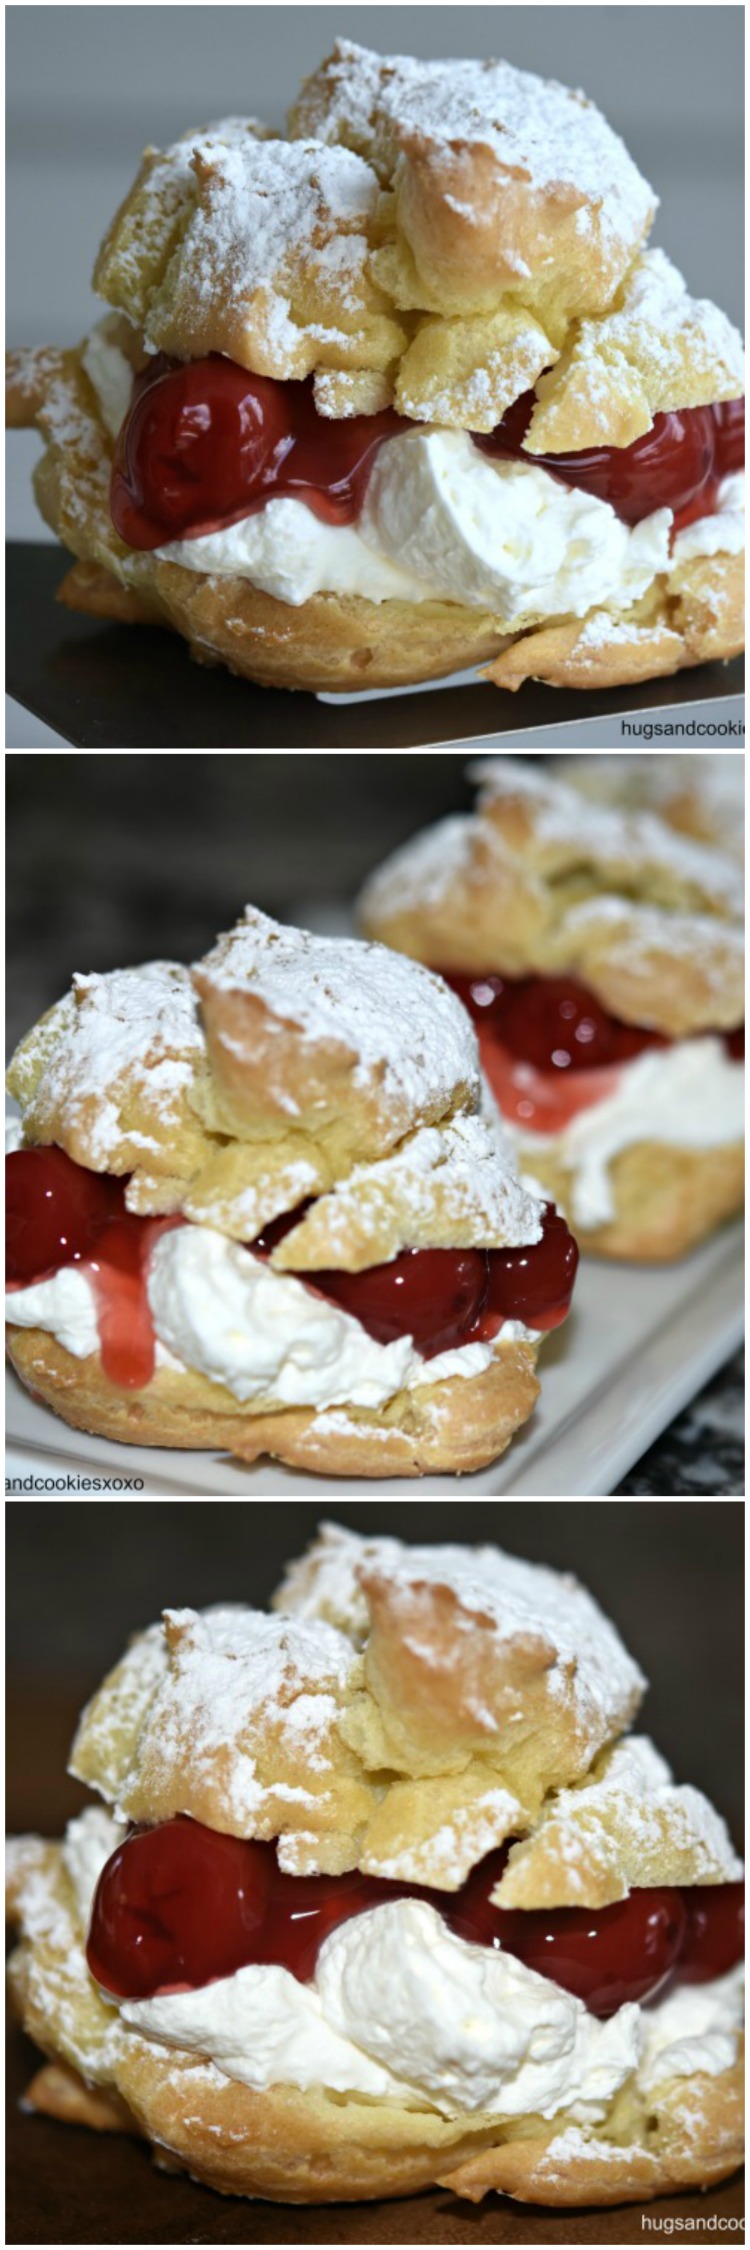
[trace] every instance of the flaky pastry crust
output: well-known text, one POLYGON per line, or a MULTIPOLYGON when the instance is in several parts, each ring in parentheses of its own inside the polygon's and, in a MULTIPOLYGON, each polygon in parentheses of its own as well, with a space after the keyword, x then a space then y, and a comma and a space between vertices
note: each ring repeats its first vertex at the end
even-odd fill
MULTIPOLYGON (((613 1631, 576 1583, 485 1550, 415 1549, 328 1528, 309 1554, 288 1572, 271 1617, 237 1610, 165 1613, 163 1626, 140 1635, 84 1711, 72 1755, 72 1770, 137 1820, 155 1821, 180 1810, 234 1834, 278 1835, 279 1862, 292 1872, 354 1866, 451 1890, 504 1832, 519 1834, 495 1897, 507 1904, 600 1903, 626 1895, 631 1883, 722 1882, 739 1872, 723 1825, 699 1792, 675 1787, 653 1746, 619 1734, 633 1714, 644 1682, 613 1631)), ((522 2199, 562 2205, 625 2201, 723 2178, 741 2161, 741 2066, 647 2085, 632 2071, 596 2127, 532 2115, 500 2121, 481 2112, 444 2117, 430 2107, 278 2084, 259 2093, 216 2068, 206 2055, 161 2046, 120 2017, 86 1972, 81 1904, 64 1847, 28 1836, 11 1845, 7 1905, 23 1936, 10 1962, 11 1995, 25 2028, 50 2059, 29 2089, 29 2105, 64 2120, 141 2133, 164 2162, 223 2192, 310 2203, 404 2195, 438 2183, 474 2201, 493 2188, 522 2199)))
POLYGON ((6 1330, 8 1357, 26 1388, 71 1426, 126 1444, 228 1452, 249 1465, 264 1457, 323 1475, 381 1478, 385 1476, 415 1477, 429 1472, 464 1475, 487 1465, 505 1451, 517 1429, 528 1419, 541 1389, 534 1372, 538 1345, 530 1342, 499 1348, 486 1372, 398 1393, 381 1411, 346 1404, 326 1410, 242 1407, 228 1390, 191 1370, 178 1376, 159 1368, 144 1391, 128 1393, 109 1381, 98 1357, 77 1360, 44 1331, 10 1327, 6 1330))
POLYGON ((558 759, 555 771, 585 797, 606 805, 620 805, 625 809, 652 809, 679 833, 720 848, 744 864, 744 757, 740 754, 710 752, 703 754, 673 754, 657 759, 649 755, 577 755, 558 759))
POLYGON ((676 1038, 739 1025, 744 1015, 744 960, 741 929, 742 883, 732 862, 722 853, 676 837, 656 813, 586 806, 577 791, 547 768, 506 758, 482 761, 476 772, 483 784, 477 814, 445 821, 398 851, 365 885, 359 907, 364 930, 418 959, 458 971, 569 974, 580 978, 612 1014, 676 1038))

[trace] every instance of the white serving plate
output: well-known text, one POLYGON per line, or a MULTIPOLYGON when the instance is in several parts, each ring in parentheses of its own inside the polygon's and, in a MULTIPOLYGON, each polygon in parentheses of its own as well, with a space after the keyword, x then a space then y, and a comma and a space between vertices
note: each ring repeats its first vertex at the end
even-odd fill
MULTIPOLYGON (((582 1261, 571 1319, 550 1337, 541 1354, 542 1394, 531 1419, 499 1462, 474 1476, 341 1482, 340 1492, 440 1498, 489 1496, 566 1497, 606 1496, 736 1347, 743 1329, 743 1228, 739 1221, 680 1262, 667 1268, 626 1267, 611 1261, 582 1261)), ((222 1455, 123 1446, 80 1435, 31 1399, 11 1372, 7 1381, 7 1478, 65 1479, 69 1476, 143 1478, 143 1496, 267 1498, 315 1497, 337 1489, 336 1480, 295 1472, 268 1461, 249 1467, 222 1455)), ((35 1497, 54 1497, 54 1483, 35 1497)))

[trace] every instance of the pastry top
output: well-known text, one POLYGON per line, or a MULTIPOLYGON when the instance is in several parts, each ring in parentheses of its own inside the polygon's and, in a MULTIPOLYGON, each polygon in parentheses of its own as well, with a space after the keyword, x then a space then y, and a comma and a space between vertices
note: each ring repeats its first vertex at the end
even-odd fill
POLYGON ((590 755, 563 757, 556 761, 556 773, 587 797, 606 805, 620 805, 627 809, 648 808, 656 811, 677 831, 723 849, 744 864, 744 755, 740 754, 697 753, 664 755, 590 755))
POLYGON ((292 1872, 362 1870, 455 1891, 475 1862, 510 1836, 516 1838, 497 1894, 505 1904, 603 1903, 626 1895, 630 1884, 728 1881, 738 1870, 723 1824, 697 1791, 678 1789, 651 1746, 618 1739, 638 1707, 645 1682, 608 1620, 574 1579, 484 1547, 413 1547, 326 1526, 310 1554, 286 1573, 271 1615, 241 1608, 171 1612, 136 1640, 81 1716, 70 1769, 130 1819, 153 1822, 182 1812, 227 1833, 278 1839, 279 1863, 292 1872))
POLYGON ((137 346, 191 359, 216 350, 255 373, 285 380, 313 375, 319 412, 333 418, 375 411, 389 402, 411 420, 488 432, 518 396, 543 378, 527 441, 530 453, 599 444, 627 445, 661 410, 738 396, 743 383, 740 339, 716 307, 692 300, 662 252, 641 253, 656 201, 618 137, 586 96, 499 62, 388 59, 341 41, 308 83, 291 113, 288 138, 269 133, 255 118, 232 118, 187 134, 165 151, 147 149, 136 183, 108 229, 95 269, 95 288, 133 323, 137 346))
POLYGON ((394 294, 403 305, 459 313, 492 308, 501 294, 517 291, 530 307, 559 302, 563 315, 606 305, 653 217, 657 200, 621 142, 594 105, 580 93, 498 61, 476 59, 428 61, 402 56, 382 57, 347 41, 338 41, 332 55, 307 82, 290 117, 291 131, 357 150, 396 197, 397 245, 394 261, 394 294))
POLYGON ((447 819, 402 848, 369 879, 361 898, 362 923, 368 933, 445 969, 523 976, 528 973, 570 974, 581 979, 613 1014, 674 1037, 739 1025, 744 1013, 741 874, 727 854, 677 834, 655 812, 594 805, 540 762, 493 758, 471 769, 484 784, 477 814, 447 819))
POLYGON ((113 222, 98 257, 93 283, 100 293, 141 326, 148 346, 188 359, 219 350, 259 374, 299 380, 315 368, 381 368, 397 354, 405 339, 374 279, 371 256, 377 183, 368 166, 348 150, 260 136, 256 121, 238 119, 186 136, 163 153, 148 149, 134 189, 113 222))
POLYGON ((481 1116, 477 1046, 464 1009, 440 979, 380 946, 321 937, 284 927, 250 907, 241 922, 191 971, 171 962, 75 979, 72 991, 25 1037, 11 1063, 8 1086, 21 1105, 26 1143, 56 1144, 87 1168, 128 1176, 127 1205, 140 1213, 177 1212, 247 1243, 272 1219, 317 1198, 269 1255, 278 1267, 359 1269, 394 1256, 403 1247, 495 1245, 538 1241, 541 1231, 541 1201, 518 1183, 512 1156, 481 1116))

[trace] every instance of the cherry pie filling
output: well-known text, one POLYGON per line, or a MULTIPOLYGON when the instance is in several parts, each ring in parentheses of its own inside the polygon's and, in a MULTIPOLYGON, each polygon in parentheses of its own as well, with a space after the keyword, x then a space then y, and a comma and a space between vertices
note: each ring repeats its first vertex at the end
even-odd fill
MULTIPOLYGON (((28 1287, 68 1266, 84 1265, 96 1295, 102 1363, 109 1378, 123 1388, 142 1388, 152 1377, 155 1361, 155 1341, 147 1289, 148 1260, 158 1236, 184 1222, 175 1217, 143 1218, 126 1210, 126 1180, 89 1172, 56 1147, 14 1151, 6 1165, 6 1271, 8 1288, 28 1287)), ((381 1344, 409 1334, 423 1359, 472 1342, 493 1340, 509 1319, 540 1331, 557 1326, 568 1312, 578 1260, 577 1246, 552 1204, 544 1205, 542 1239, 525 1247, 493 1250, 405 1249, 393 1260, 354 1275, 336 1270, 297 1273, 293 1278, 353 1316, 381 1344)), ((305 1206, 274 1221, 247 1247, 264 1259, 300 1216, 305 1206)))
MULTIPOLYGON (((353 524, 360 516, 375 455, 387 440, 412 426, 390 408, 373 415, 332 420, 317 414, 311 378, 294 382, 253 375, 218 353, 184 363, 158 353, 134 380, 131 404, 117 440, 110 485, 110 510, 116 532, 131 548, 144 551, 219 530, 263 508, 269 499, 286 494, 299 499, 321 519, 332 524, 353 524)), ((536 396, 531 390, 515 401, 494 431, 473 441, 492 458, 523 459, 609 503, 626 523, 633 525, 663 506, 674 510, 674 530, 715 511, 720 480, 742 465, 744 454, 744 399, 657 415, 648 432, 627 448, 591 448, 574 454, 530 455, 522 450, 536 396)))
MULTIPOLYGON (((551 1136, 563 1132, 578 1114, 616 1092, 624 1067, 644 1052, 666 1050, 676 1043, 664 1034, 625 1023, 608 1012, 586 987, 570 977, 532 976, 514 979, 491 973, 461 974, 442 967, 439 972, 461 999, 474 1021, 484 1071, 503 1115, 518 1128, 551 1136)), ((734 1032, 719 1034, 730 1060, 744 1061, 744 1025, 734 1032)))
POLYGON ((507 1860, 509 1843, 485 1857, 455 1894, 361 1874, 294 1876, 278 1867, 275 1845, 218 1833, 183 1815, 153 1827, 133 1829, 105 1864, 95 1892, 87 1945, 88 1970, 106 1992, 132 2000, 201 1987, 251 1964, 280 1964, 302 1982, 312 1980, 321 1944, 340 1923, 395 1899, 420 1899, 432 1906, 452 1933, 476 1945, 503 1950, 583 2001, 593 2015, 607 2018, 627 2001, 649 2001, 671 1980, 698 1983, 725 1975, 742 1957, 744 1944, 744 1886, 737 1882, 703 1888, 633 1890, 625 1900, 603 1908, 526 1912, 501 1910, 490 1902, 507 1860))

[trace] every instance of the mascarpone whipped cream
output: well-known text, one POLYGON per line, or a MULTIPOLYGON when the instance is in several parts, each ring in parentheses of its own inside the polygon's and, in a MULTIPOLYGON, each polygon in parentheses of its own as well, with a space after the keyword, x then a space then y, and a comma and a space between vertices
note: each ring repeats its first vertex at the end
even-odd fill
MULTIPOLYGON (((119 2036, 127 2042, 130 2033, 209 2059, 222 2074, 259 2090, 280 2083, 306 2088, 320 2086, 430 2109, 447 2118, 480 2112, 494 2118, 567 2113, 587 2125, 601 2121, 620 2086, 643 2066, 650 2084, 700 2071, 716 2076, 734 2061, 742 2015, 742 1970, 702 1986, 680 1987, 644 2007, 629 2003, 604 2022, 589 2013, 582 2002, 509 1956, 454 1937, 433 1908, 420 1900, 398 1900, 370 1910, 335 1929, 321 1947, 315 1979, 304 1985, 278 1965, 250 1965, 196 1990, 119 2003, 119 2036)), ((63 1851, 85 1927, 101 1866, 122 1839, 122 1823, 100 1808, 90 1808, 69 1825, 63 1851)))
POLYGON ((411 430, 386 441, 375 458, 363 510, 356 527, 324 524, 302 503, 286 498, 271 499, 262 511, 218 532, 168 544, 155 551, 162 557, 211 574, 247 576, 258 588, 297 606, 319 592, 418 602, 443 598, 491 613, 513 628, 556 614, 583 616, 595 601, 629 607, 669 564, 670 511, 662 509, 631 530, 606 502, 561 483, 532 463, 495 460, 479 451, 465 431, 411 430))
POLYGON ((612 1160, 623 1148, 648 1141, 697 1150, 727 1147, 744 1138, 744 1064, 729 1058, 722 1039, 711 1033, 659 1049, 647 1050, 623 1066, 615 1090, 577 1114, 560 1134, 548 1135, 517 1127, 505 1117, 505 1128, 523 1149, 528 1168, 535 1153, 554 1151, 571 1175, 567 1214, 573 1226, 592 1227, 604 1224, 615 1215, 615 1202, 609 1169, 612 1160))
POLYGON ((743 552, 745 543, 745 472, 737 472, 724 479, 719 487, 715 512, 687 526, 674 537, 671 567, 677 567, 693 559, 722 552, 732 553, 743 552))
POLYGON ((724 1976, 699 1985, 679 1984, 662 1999, 643 2009, 645 2042, 640 2074, 642 2082, 648 2089, 675 2077, 689 2077, 700 2072, 713 2076, 731 2067, 737 2055, 737 2038, 744 2021, 744 1963, 739 1963, 724 1976))
MULTIPOLYGON (((490 1364, 495 1345, 478 1341, 423 1360, 408 1335, 383 1346, 353 1318, 288 1274, 278 1274, 242 1246, 215 1231, 188 1223, 161 1236, 152 1250, 147 1285, 156 1338, 156 1364, 178 1372, 197 1371, 222 1384, 243 1404, 252 1401, 323 1408, 344 1404, 378 1408, 402 1390, 482 1373, 490 1364)), ((17 1326, 43 1328, 79 1359, 99 1350, 96 1301, 92 1280, 83 1265, 59 1269, 57 1274, 6 1295, 6 1319, 17 1326)), ((505 1322, 501 1342, 536 1341, 536 1334, 519 1322, 505 1322)))

